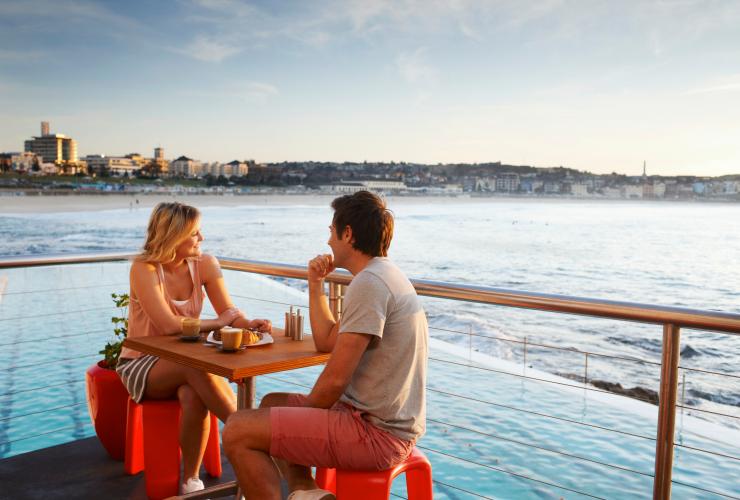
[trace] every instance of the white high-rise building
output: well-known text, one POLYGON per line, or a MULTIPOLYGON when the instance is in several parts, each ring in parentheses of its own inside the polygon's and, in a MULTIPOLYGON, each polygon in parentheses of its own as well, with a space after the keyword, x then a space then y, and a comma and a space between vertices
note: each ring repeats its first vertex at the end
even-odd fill
POLYGON ((49 122, 42 122, 41 127, 42 135, 25 141, 24 150, 42 157, 44 163, 52 163, 63 168, 68 173, 76 173, 78 160, 77 151, 77 144, 75 140, 62 134, 49 134, 49 122))

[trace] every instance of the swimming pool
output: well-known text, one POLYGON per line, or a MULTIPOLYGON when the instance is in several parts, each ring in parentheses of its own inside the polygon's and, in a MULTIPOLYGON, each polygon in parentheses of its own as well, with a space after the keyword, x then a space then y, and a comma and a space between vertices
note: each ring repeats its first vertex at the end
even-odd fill
MULTIPOLYGON (((435 498, 651 498, 656 407, 609 394, 560 385, 575 383, 510 362, 493 359, 466 348, 432 340, 430 361, 427 434, 419 443, 434 466, 435 498)), ((102 356, 97 353, 112 333, 111 315, 117 314, 109 293, 127 291, 127 263, 107 263, 3 270, 9 281, 0 306, 0 459, 94 435, 85 404, 84 371, 102 356)), ((736 460, 693 450, 689 446, 735 456, 740 443, 739 433, 686 416, 676 424, 680 431, 677 440, 685 447, 675 450, 673 498, 717 498, 740 495, 737 483, 740 465, 736 460), (722 442, 712 439, 720 431, 722 442)), ((288 303, 306 307, 302 283, 226 271, 226 280, 237 304, 250 314, 270 317, 279 325, 288 303)), ((321 369, 316 367, 258 378, 258 398, 270 391, 303 391, 310 387, 321 369)), ((393 493, 405 497, 403 485, 398 480, 393 493)))

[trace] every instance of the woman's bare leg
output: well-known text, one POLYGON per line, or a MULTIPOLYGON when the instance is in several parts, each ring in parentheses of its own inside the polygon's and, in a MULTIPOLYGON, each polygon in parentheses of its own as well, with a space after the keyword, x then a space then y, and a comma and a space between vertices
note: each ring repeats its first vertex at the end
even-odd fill
POLYGON ((210 422, 207 409, 195 391, 188 385, 181 385, 177 390, 177 394, 182 410, 179 439, 183 460, 183 483, 191 478, 199 476, 200 467, 209 436, 210 422))
POLYGON ((147 380, 145 398, 154 399, 165 399, 175 397, 180 386, 187 385, 191 387, 209 411, 213 412, 224 423, 236 409, 236 396, 228 383, 224 378, 209 374, 196 369, 165 360, 159 359, 150 370, 147 380))

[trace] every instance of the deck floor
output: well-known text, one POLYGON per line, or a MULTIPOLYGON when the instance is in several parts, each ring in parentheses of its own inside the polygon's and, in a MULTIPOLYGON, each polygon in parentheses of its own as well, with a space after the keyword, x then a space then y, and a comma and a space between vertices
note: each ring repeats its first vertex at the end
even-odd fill
MULTIPOLYGON (((60 499, 69 500, 73 499, 146 500, 143 472, 131 477, 123 472, 123 463, 111 459, 95 437, 93 437, 0 460, 0 500, 60 499)), ((210 478, 203 470, 201 477, 207 486, 234 479, 233 470, 225 457, 222 453, 223 474, 221 478, 216 479, 210 478)))

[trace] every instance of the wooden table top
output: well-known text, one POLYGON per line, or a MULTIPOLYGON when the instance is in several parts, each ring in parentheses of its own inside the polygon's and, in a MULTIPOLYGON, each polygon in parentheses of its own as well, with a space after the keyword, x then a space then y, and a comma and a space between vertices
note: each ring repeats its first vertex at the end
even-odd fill
POLYGON ((248 377, 284 371, 322 364, 328 361, 331 353, 321 353, 316 350, 310 336, 301 341, 296 341, 284 336, 282 329, 273 328, 272 336, 275 343, 245 348, 235 352, 224 352, 212 344, 205 345, 204 340, 196 342, 186 342, 179 339, 177 335, 126 338, 123 345, 131 349, 175 362, 228 378, 235 381, 248 377))

